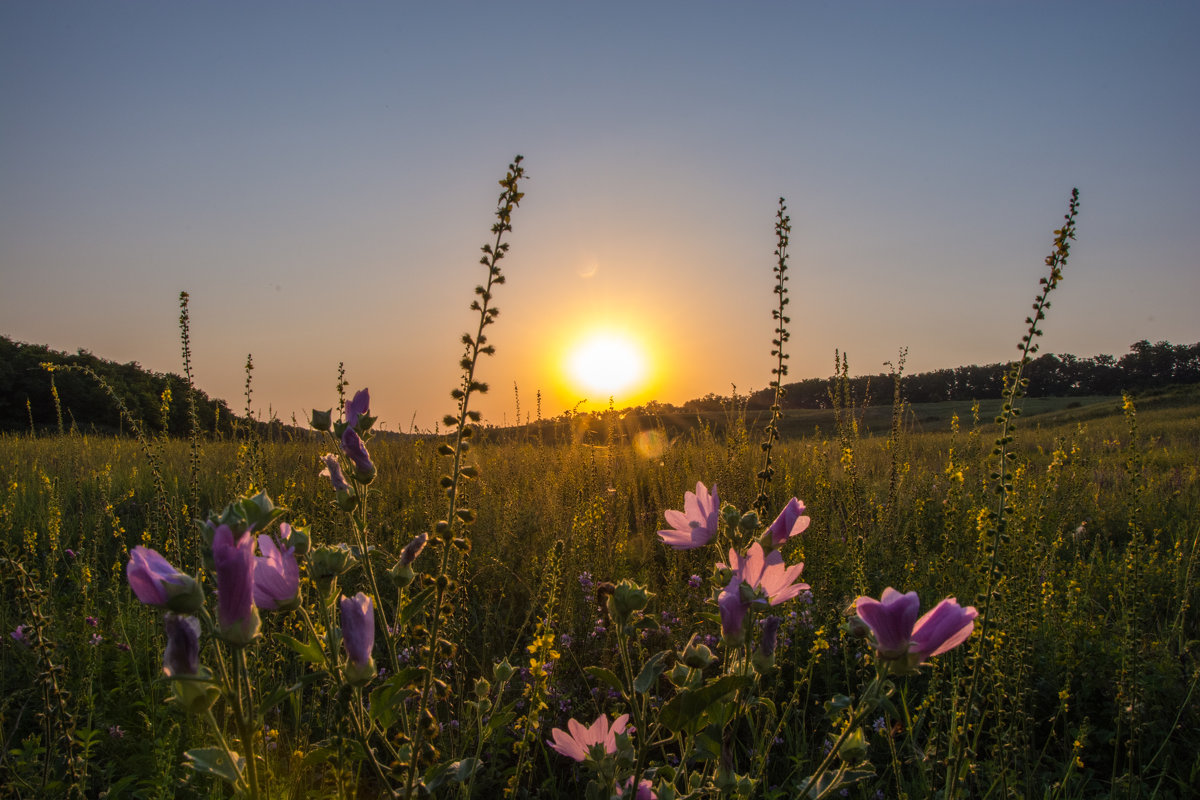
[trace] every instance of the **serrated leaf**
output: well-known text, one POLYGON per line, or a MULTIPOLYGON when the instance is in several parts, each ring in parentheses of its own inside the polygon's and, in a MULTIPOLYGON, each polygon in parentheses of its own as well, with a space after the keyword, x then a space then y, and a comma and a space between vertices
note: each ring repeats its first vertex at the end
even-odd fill
POLYGON ((239 783, 243 759, 235 752, 215 747, 189 749, 184 754, 193 769, 200 773, 216 776, 235 786, 239 783))
POLYGON ((320 642, 314 638, 310 638, 307 642, 302 642, 295 638, 281 632, 273 635, 299 655, 303 661, 310 663, 323 663, 325 659, 320 642))

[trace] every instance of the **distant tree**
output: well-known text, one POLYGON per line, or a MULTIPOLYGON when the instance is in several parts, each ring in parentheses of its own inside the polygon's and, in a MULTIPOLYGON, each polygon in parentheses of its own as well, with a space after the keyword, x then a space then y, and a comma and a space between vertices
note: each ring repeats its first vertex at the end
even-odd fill
MULTIPOLYGON (((186 407, 187 382, 179 375, 152 373, 135 362, 123 364, 101 359, 82 349, 71 355, 41 346, 14 342, 6 337, 0 337, 0 430, 28 430, 31 415, 36 428, 52 428, 58 426, 51 381, 58 394, 65 424, 112 433, 130 433, 115 402, 95 379, 79 371, 58 369, 51 373, 42 364, 88 368, 108 384, 147 433, 167 433, 174 436, 186 436, 189 430, 186 407), (168 388, 171 394, 167 419, 162 419, 163 395, 168 388)), ((212 433, 217 425, 227 434, 235 418, 224 401, 211 399, 201 390, 196 395, 199 422, 205 432, 212 433)))

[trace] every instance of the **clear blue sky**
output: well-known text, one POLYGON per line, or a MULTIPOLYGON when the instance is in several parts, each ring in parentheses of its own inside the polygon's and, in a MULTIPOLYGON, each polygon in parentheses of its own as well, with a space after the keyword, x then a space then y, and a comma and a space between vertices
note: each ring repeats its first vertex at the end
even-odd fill
POLYGON ((517 213, 493 337, 499 353, 482 368, 494 391, 482 408, 493 423, 514 421, 513 382, 520 386, 523 417, 541 388, 548 416, 581 399, 558 376, 562 345, 596 323, 628 328, 655 352, 655 397, 667 401, 762 387, 769 381, 775 203, 785 195, 793 222, 791 379, 830 375, 835 347, 849 353, 852 373, 877 372, 906 345, 910 371, 1010 359, 1071 187, 1082 189, 1079 239, 1045 327, 1045 351, 1122 354, 1136 340, 1200 341, 1200 102, 1200 4, 1100 2, 455 3, 7 2, 0 5, 0 334, 179 372, 176 295, 191 292, 196 379, 201 387, 240 408, 245 355, 255 355, 255 408, 287 418, 333 403, 337 363, 344 360, 352 387, 367 385, 388 428, 431 424, 449 410, 471 294, 504 167, 517 152, 526 156, 528 194, 517 213))

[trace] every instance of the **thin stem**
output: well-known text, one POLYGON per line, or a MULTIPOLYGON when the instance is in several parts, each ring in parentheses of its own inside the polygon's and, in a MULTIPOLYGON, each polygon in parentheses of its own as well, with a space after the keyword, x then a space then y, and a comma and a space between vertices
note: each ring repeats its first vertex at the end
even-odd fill
POLYGON ((448 416, 447 421, 456 424, 452 468, 446 490, 448 514, 436 527, 443 546, 436 582, 436 590, 430 624, 425 667, 415 720, 416 727, 404 796, 407 800, 413 796, 422 748, 425 742, 425 727, 423 723, 427 712, 435 659, 438 650, 442 607, 449 584, 447 573, 456 527, 468 523, 474 516, 469 510, 458 508, 459 485, 464 475, 463 456, 469 448, 467 441, 472 431, 470 424, 479 419, 480 414, 469 407, 472 392, 486 392, 487 385, 474 380, 480 355, 491 355, 495 349, 486 343, 485 328, 494 322, 498 309, 491 306, 492 293, 495 286, 505 281, 498 264, 509 247, 503 240, 504 233, 511 231, 511 214, 523 195, 518 190, 518 182, 525 172, 521 166, 522 156, 516 156, 501 184, 503 188, 496 213, 497 221, 493 226, 494 242, 483 247, 484 255, 480 262, 489 270, 486 285, 475 288, 478 298, 470 307, 480 313, 475 335, 465 334, 463 338, 467 351, 462 360, 463 374, 462 388, 453 390, 452 396, 460 402, 457 419, 448 416))
MULTIPOLYGON (((228 742, 221 727, 213 714, 211 705, 205 711, 206 716, 216 735, 227 757, 233 752, 229 746, 228 742)), ((234 788, 236 790, 245 785, 245 778, 240 771, 236 770, 236 764, 233 764, 234 768, 238 778, 234 788)))
MULTIPOLYGON (((1065 225, 1056 231, 1053 249, 1045 262, 1049 269, 1049 275, 1040 279, 1042 290, 1033 303, 1033 314, 1025 319, 1029 327, 1022 338, 1020 359, 1014 362, 1006 379, 1006 392, 1001 413, 997 420, 1002 428, 993 453, 998 459, 998 466, 992 476, 997 497, 995 510, 992 514, 993 533, 985 594, 983 598, 978 647, 974 650, 965 714, 969 715, 976 701, 980 668, 987 653, 992 604, 998 578, 1000 545, 1007 540, 1007 502, 1013 486, 1007 466, 1011 456, 1007 446, 1012 442, 1016 418, 1020 413, 1017 403, 1023 396, 1027 380, 1023 376, 1024 368, 1038 348, 1035 339, 1043 333, 1038 327, 1050 305, 1048 298, 1061 279, 1069 256, 1071 242, 1075 237, 1075 226, 1079 203, 1079 189, 1072 189, 1065 225)), ((956 734, 951 741, 952 754, 948 761, 946 800, 954 800, 958 793, 959 779, 966 750, 956 734)), ((970 748, 977 747, 982 728, 978 725, 970 748)))

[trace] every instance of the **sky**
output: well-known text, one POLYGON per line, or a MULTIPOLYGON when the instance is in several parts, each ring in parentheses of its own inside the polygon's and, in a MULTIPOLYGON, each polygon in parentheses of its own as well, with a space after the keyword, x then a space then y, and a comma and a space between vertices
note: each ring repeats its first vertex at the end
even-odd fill
POLYGON ((1043 328, 1043 352, 1122 355, 1137 339, 1200 342, 1200 201, 1199 4, 1102 2, 607 2, 603 3, 41 2, 0 2, 0 335, 181 373, 177 296, 189 292, 194 374, 198 387, 242 409, 246 354, 254 356, 252 411, 288 421, 336 404, 337 365, 343 362, 351 390, 370 386, 373 411, 388 430, 429 429, 454 407, 462 333, 478 324, 470 305, 506 166, 520 153, 527 171, 489 336, 498 353, 478 370, 492 390, 478 406, 492 425, 535 416, 553 417, 568 409, 686 399, 764 388, 770 380, 776 208, 784 196, 791 219, 789 381, 832 375, 835 349, 848 355, 851 374, 879 373, 907 347, 907 372, 1012 359, 1072 187, 1082 192, 1077 241, 1043 328), (571 379, 565 365, 596 330, 623 337, 642 353, 642 381, 607 393, 571 379))

